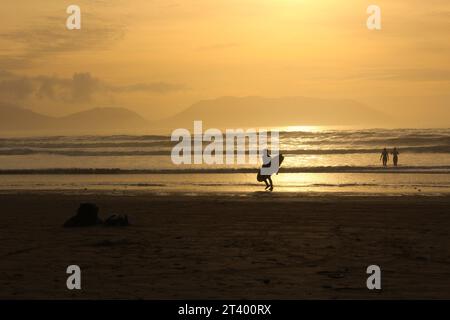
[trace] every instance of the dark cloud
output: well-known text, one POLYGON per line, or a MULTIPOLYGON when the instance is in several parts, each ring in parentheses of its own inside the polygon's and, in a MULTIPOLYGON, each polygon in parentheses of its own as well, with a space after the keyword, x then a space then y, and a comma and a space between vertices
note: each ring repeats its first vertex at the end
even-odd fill
POLYGON ((84 13, 83 18, 82 29, 70 31, 66 29, 65 20, 60 17, 47 17, 44 23, 12 31, 0 33, 0 37, 2 41, 8 43, 12 46, 21 48, 20 52, 4 52, 0 54, 0 69, 21 69, 29 66, 43 58, 57 54, 68 52, 103 49, 123 38, 125 31, 125 26, 118 24, 113 24, 109 21, 103 21, 97 17, 89 18, 89 13, 84 13))
POLYGON ((75 73, 72 78, 68 79, 55 77, 43 76, 34 77, 32 79, 35 84, 35 96, 38 98, 47 98, 55 100, 62 100, 75 103, 90 101, 95 94, 103 90, 103 86, 100 80, 92 77, 90 73, 75 73))
POLYGON ((89 73, 78 73, 73 76, 71 83, 71 97, 72 101, 77 101, 81 102, 85 101, 89 101, 94 94, 99 91, 103 90, 103 86, 101 82, 97 79, 92 77, 89 73))
POLYGON ((91 101, 96 95, 127 92, 139 92, 158 93, 163 94, 175 91, 183 90, 185 87, 181 85, 163 82, 145 83, 118 86, 109 84, 93 76, 89 73, 76 73, 70 78, 64 78, 53 76, 37 76, 31 77, 21 76, 5 71, 0 71, 0 101, 12 101, 23 100, 28 98, 43 99, 48 99, 65 102, 74 103, 81 103, 91 101))
POLYGON ((15 79, 10 79, 0 80, 0 98, 4 98, 1 100, 11 100, 24 99, 32 96, 34 90, 33 88, 33 84, 31 80, 25 77, 19 77, 15 79))

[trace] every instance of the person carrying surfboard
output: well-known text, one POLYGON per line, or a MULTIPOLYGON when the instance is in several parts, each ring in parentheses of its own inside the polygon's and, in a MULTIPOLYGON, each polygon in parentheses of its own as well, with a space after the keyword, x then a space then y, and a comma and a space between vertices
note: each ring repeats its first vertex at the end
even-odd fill
POLYGON ((270 176, 274 173, 278 173, 279 168, 285 157, 281 154, 275 157, 271 157, 269 150, 265 149, 263 152, 262 159, 263 164, 258 173, 257 177, 257 181, 261 182, 265 182, 266 186, 265 190, 273 191, 273 182, 270 176))

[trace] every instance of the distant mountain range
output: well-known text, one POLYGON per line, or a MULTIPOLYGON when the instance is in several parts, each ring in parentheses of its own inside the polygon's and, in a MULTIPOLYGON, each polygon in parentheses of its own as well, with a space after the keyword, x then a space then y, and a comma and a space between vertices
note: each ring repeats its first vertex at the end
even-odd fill
POLYGON ((201 120, 209 127, 266 127, 312 125, 376 125, 389 124, 393 120, 385 114, 353 100, 339 99, 322 99, 302 97, 271 98, 253 97, 223 97, 217 99, 200 101, 187 109, 172 117, 164 120, 160 125, 171 125, 172 127, 187 126, 191 127, 194 120, 201 120))
POLYGON ((122 108, 97 108, 61 117, 54 117, 43 115, 27 109, 8 106, 0 106, 0 132, 25 133, 53 133, 57 134, 68 133, 118 133, 146 131, 159 129, 169 132, 175 128, 182 127, 191 128, 194 120, 203 120, 205 127, 229 128, 246 127, 268 127, 306 125, 373 125, 388 124, 392 120, 383 113, 352 100, 340 100, 299 97, 277 98, 245 97, 223 97, 218 99, 201 101, 174 116, 155 122, 150 122, 135 112, 122 108))
POLYGON ((36 132, 43 133, 61 133, 59 132, 76 133, 123 132, 133 130, 140 130, 148 128, 148 121, 139 115, 129 110, 122 108, 98 108, 76 113, 62 117, 52 117, 39 114, 30 110, 16 107, 4 106, 0 108, 0 132, 27 133, 32 133, 36 132))

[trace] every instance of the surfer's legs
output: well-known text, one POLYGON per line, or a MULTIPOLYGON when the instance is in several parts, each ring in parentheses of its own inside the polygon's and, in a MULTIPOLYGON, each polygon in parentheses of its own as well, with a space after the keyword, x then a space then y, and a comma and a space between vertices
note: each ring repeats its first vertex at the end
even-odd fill
POLYGON ((270 176, 264 176, 264 180, 261 179, 260 181, 264 181, 265 185, 266 185, 265 190, 269 190, 272 191, 273 189, 273 184, 272 180, 270 176))

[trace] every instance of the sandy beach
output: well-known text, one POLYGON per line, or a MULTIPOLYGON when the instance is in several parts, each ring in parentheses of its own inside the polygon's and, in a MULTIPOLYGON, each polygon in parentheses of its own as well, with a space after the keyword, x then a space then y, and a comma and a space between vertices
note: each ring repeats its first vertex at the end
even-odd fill
POLYGON ((131 193, 112 194, 100 193, 24 192, 1 193, 0 236, 0 299, 108 298, 119 299, 256 299, 433 298, 450 298, 450 241, 449 197, 393 196, 374 196, 370 197, 333 195, 324 196, 290 195, 255 193, 243 198, 227 195, 208 194, 193 196, 178 194, 163 195, 131 193), (114 213, 128 214, 132 225, 128 227, 92 227, 73 229, 62 229, 63 222, 73 215, 81 202, 97 203, 102 218, 114 213), (369 291, 366 287, 366 267, 373 264, 380 265, 382 272, 382 291, 369 291), (66 267, 72 264, 80 265, 82 272, 82 291, 66 290, 66 267))

